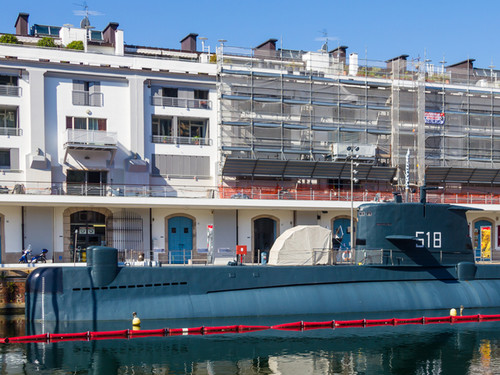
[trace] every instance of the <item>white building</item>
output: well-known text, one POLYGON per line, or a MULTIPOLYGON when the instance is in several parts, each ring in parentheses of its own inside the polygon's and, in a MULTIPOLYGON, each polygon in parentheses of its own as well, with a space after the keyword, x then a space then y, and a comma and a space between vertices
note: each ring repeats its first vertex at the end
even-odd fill
MULTIPOLYGON (((143 252, 152 259, 182 263, 188 258, 206 259, 207 247, 234 252, 236 245, 246 245, 250 252, 245 261, 258 261, 260 251, 269 250, 277 235, 298 224, 319 224, 335 231, 342 225, 343 245, 349 245, 350 193, 340 185, 351 178, 347 174, 350 161, 333 150, 345 150, 344 143, 359 143, 360 149, 368 150, 359 172, 364 185, 356 185, 355 206, 387 191, 400 176, 403 143, 397 156, 390 155, 391 123, 405 117, 390 108, 377 113, 379 138, 333 139, 329 132, 328 115, 323 115, 323 138, 303 140, 303 130, 311 132, 316 129, 310 113, 314 102, 284 111, 285 97, 299 102, 300 94, 275 94, 282 82, 306 76, 323 78, 327 88, 340 87, 342 76, 354 72, 350 79, 362 87, 369 87, 366 77, 356 78, 359 69, 345 69, 345 47, 334 50, 328 58, 319 53, 308 53, 299 58, 290 50, 288 60, 276 59, 275 40, 270 40, 255 49, 250 59, 222 47, 214 54, 196 49, 197 34, 186 35, 178 50, 125 45, 123 32, 112 22, 101 32, 90 28, 58 27, 39 25, 28 26, 28 14, 20 13, 15 25, 18 44, 0 44, 0 194, 1 263, 15 263, 29 243, 36 252, 46 247, 55 262, 82 259, 83 255, 72 249, 104 244, 118 248, 125 259, 143 252), (56 47, 37 46, 42 37, 52 37, 56 47), (67 49, 67 44, 80 40, 83 50, 67 49), (315 174, 321 167, 333 175, 315 174), (310 145, 304 154, 304 142, 310 145), (299 123, 307 118, 310 125, 299 123), (385 120, 389 130, 380 125, 385 120), (264 80, 279 77, 275 82, 264 80), (249 92, 257 87, 260 93, 249 92)), ((492 225, 498 234, 498 198, 491 194, 457 203, 488 203, 488 213, 471 215, 471 227, 492 225)), ((393 77, 374 77, 378 87, 396 85, 393 77)), ((459 199, 459 194, 437 195, 433 199, 459 199)), ((377 101, 393 98, 390 89, 377 101)), ((300 92, 302 82, 293 86, 300 92)), ((500 239, 494 248, 500 249, 500 239)))

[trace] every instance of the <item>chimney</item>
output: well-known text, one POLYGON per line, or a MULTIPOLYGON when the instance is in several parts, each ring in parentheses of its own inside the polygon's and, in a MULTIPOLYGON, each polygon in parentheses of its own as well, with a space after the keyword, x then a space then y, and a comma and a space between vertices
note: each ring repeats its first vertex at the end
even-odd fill
POLYGON ((29 14, 27 13, 19 13, 18 17, 15 24, 16 31, 16 35, 21 35, 25 36, 29 35, 28 30, 28 20, 29 14))
POLYGON ((470 79, 474 74, 474 70, 473 63, 476 59, 469 59, 453 64, 446 67, 446 72, 450 72, 452 78, 465 79, 467 79, 467 75, 470 79))
POLYGON ((260 57, 274 57, 276 54, 276 45, 277 39, 268 39, 268 40, 259 45, 255 48, 255 56, 260 57))
POLYGON ((457 63, 453 64, 446 67, 447 70, 452 71, 459 71, 465 69, 469 69, 471 72, 473 69, 473 61, 474 63, 475 59, 468 59, 457 63))
POLYGON ((198 34, 192 33, 188 35, 180 41, 181 45, 181 49, 182 51, 191 52, 196 52, 197 48, 197 38, 198 34))
POLYGON ((346 51, 348 47, 346 46, 340 46, 334 49, 329 52, 333 57, 339 59, 339 63, 340 62, 344 64, 346 63, 346 51))
POLYGON ((115 46, 115 36, 119 23, 114 22, 110 22, 103 31, 103 38, 104 42, 109 43, 114 46, 115 46))
POLYGON ((390 59, 386 61, 387 65, 387 69, 394 72, 396 71, 400 73, 405 72, 407 69, 407 57, 410 55, 401 55, 394 58, 390 59))

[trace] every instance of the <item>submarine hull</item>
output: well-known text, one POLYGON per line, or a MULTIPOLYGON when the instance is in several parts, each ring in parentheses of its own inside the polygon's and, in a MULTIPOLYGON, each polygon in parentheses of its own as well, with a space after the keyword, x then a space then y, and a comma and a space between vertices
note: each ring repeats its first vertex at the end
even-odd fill
POLYGON ((302 266, 298 267, 246 266, 162 267, 145 269, 141 267, 120 267, 114 280, 107 285, 95 286, 89 268, 57 267, 36 269, 27 281, 26 314, 28 321, 130 320, 133 310, 143 319, 160 319, 284 315, 425 310, 448 310, 453 307, 478 308, 500 308, 500 265, 477 265, 474 279, 460 280, 457 266, 425 268, 420 267, 348 266, 302 266))

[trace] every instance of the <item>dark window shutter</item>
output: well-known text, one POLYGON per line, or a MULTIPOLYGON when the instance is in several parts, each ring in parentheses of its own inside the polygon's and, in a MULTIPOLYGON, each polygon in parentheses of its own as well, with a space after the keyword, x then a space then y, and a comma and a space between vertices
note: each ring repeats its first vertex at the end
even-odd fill
POLYGON ((98 130, 101 131, 106 131, 106 119, 98 119, 98 130))
POLYGON ((66 117, 66 129, 72 129, 73 127, 73 118, 71 117, 66 117))

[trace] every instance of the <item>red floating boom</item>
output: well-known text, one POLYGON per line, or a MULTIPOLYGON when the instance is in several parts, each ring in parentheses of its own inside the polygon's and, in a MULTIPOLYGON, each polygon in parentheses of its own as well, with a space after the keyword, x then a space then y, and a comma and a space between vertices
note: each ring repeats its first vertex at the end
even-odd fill
POLYGON ((87 340, 121 339, 139 337, 189 335, 199 335, 249 332, 272 329, 277 330, 285 330, 298 331, 316 329, 352 328, 359 327, 388 326, 393 326, 417 324, 421 325, 434 324, 445 324, 478 322, 489 321, 500 321, 500 314, 490 315, 479 315, 432 317, 425 317, 402 319, 393 318, 389 319, 364 319, 339 321, 305 322, 301 321, 270 326, 236 325, 223 326, 162 329, 142 330, 125 330, 92 332, 43 334, 37 335, 12 337, 10 338, 0 338, 0 343, 9 343, 52 342, 64 341, 87 340))

